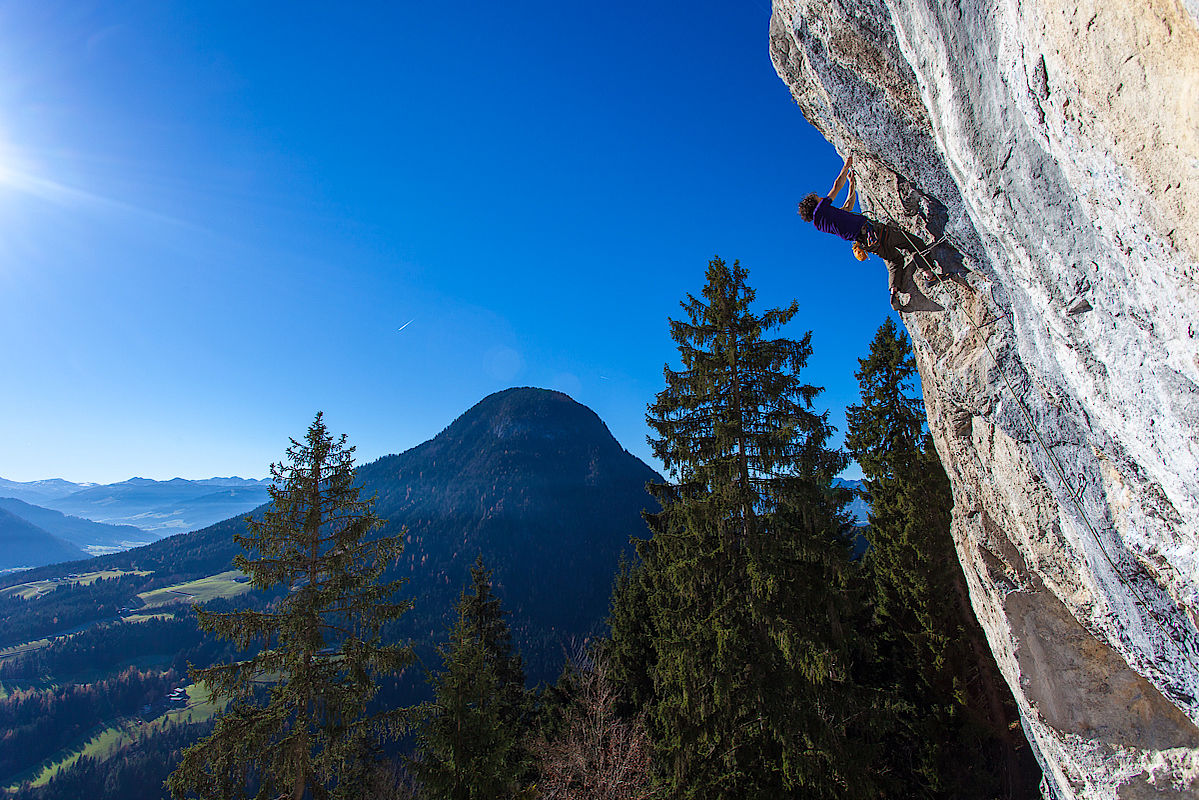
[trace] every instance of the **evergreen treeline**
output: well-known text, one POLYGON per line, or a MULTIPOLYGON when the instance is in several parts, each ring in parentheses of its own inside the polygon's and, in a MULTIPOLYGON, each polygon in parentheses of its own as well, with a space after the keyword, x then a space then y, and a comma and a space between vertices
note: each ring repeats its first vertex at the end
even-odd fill
MULTIPOLYGON (((126 797, 162 795, 126 787, 134 776, 150 781, 163 764, 182 764, 170 780, 177 798, 261 790, 268 795, 423 800, 723 798, 1033 798, 1039 777, 1009 695, 972 613, 950 534, 952 494, 925 427, 910 344, 890 319, 881 327, 857 373, 862 401, 848 410, 847 454, 831 446, 834 427, 814 403, 822 391, 800 377, 813 350, 809 333, 796 340, 778 334, 797 315, 797 305, 756 313, 746 268, 714 258, 702 294, 685 299, 682 318, 669 323, 681 363, 664 369, 665 386, 647 410, 653 448, 669 475, 649 487, 657 507, 645 515, 649 531, 614 579, 608 637, 573 655, 557 683, 532 690, 492 573, 479 557, 428 678, 432 701, 402 710, 376 689, 411 653, 379 638, 411 605, 382 579, 384 563, 402 563, 403 528, 369 541, 364 534, 381 524, 351 484, 350 449, 328 438, 318 418, 305 444, 295 443, 270 509, 253 522, 237 562, 260 589, 283 586, 253 609, 202 612, 203 626, 240 647, 204 653, 214 665, 195 675, 233 703, 201 744, 179 755, 194 729, 173 729, 166 740, 124 748, 109 771, 85 761, 30 798, 119 791, 126 797), (852 456, 862 468, 871 512, 866 554, 855 559, 848 491, 833 484, 852 456)), ((0 669, 25 676, 115 657, 94 639, 82 637, 0 669)), ((193 635, 177 618, 121 637, 193 635)), ((442 614, 426 608, 421 624, 442 614)))
POLYGON ((868 535, 870 546, 862 563, 863 602, 873 616, 867 629, 875 654, 875 678, 904 704, 903 725, 889 741, 887 759, 908 774, 907 784, 923 796, 964 798, 1035 797, 1040 772, 1018 728, 1018 713, 972 610, 950 532, 951 488, 925 427, 923 404, 912 389, 918 373, 908 339, 889 318, 879 329, 857 373, 862 403, 848 408, 846 446, 865 473, 864 496, 871 510, 868 535))
POLYGON ((33 600, 27 600, 17 595, 0 595, 0 648, 60 634, 78 626, 116 616, 119 609, 138 593, 146 590, 150 583, 145 577, 136 575, 123 575, 111 578, 101 578, 87 585, 65 583, 33 600))

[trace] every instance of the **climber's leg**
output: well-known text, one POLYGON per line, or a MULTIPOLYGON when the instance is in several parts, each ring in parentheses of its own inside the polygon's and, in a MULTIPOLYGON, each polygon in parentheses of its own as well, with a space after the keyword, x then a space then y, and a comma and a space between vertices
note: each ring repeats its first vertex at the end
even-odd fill
POLYGON ((925 242, 919 237, 908 232, 899 230, 887 225, 892 245, 900 249, 913 253, 923 253, 931 247, 931 244, 925 242))

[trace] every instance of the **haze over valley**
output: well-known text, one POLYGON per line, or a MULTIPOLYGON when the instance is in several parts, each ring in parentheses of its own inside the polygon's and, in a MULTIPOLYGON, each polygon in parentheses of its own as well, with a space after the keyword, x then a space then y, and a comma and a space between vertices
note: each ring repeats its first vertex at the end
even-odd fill
MULTIPOLYGON (((146 544, 168 535, 195 530, 250 510, 266 502, 268 481, 234 477, 199 480, 174 479, 160 482, 139 477, 109 485, 79 484, 59 479, 22 482, 0 479, 0 510, 27 523, 22 548, 0 554, 0 569, 8 570, 70 560, 58 540, 78 549, 76 555, 102 555, 146 544)), ((4 520, 0 517, 0 536, 17 535, 5 533, 4 520)))

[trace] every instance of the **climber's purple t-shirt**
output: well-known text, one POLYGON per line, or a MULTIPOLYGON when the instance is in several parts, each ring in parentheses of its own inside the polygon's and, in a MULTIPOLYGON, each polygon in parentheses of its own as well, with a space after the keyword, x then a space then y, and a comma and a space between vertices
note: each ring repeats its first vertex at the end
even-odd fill
POLYGON ((827 197, 821 199, 814 209, 813 216, 813 223, 818 230, 838 236, 848 241, 854 241, 860 233, 863 224, 869 221, 863 216, 853 212, 838 208, 827 197))

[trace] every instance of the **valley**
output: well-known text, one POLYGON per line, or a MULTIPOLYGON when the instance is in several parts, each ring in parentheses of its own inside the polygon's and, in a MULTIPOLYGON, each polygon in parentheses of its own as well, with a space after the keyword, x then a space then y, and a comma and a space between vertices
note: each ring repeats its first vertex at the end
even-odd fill
POLYGON ((74 484, 59 479, 20 483, 0 478, 0 542, 8 545, 0 551, 0 572, 12 572, 54 563, 68 562, 120 552, 150 543, 171 534, 195 530, 251 510, 268 500, 267 481, 232 477, 194 481, 176 478, 166 482, 137 478, 115 484, 74 484))

